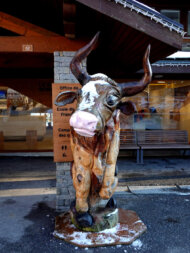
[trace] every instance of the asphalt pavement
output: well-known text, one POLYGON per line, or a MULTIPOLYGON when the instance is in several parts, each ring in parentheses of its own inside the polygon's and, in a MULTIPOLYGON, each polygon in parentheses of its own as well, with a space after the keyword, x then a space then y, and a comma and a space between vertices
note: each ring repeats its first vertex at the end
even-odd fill
MULTIPOLYGON (((115 197, 120 208, 128 209, 136 211, 147 227, 147 231, 130 245, 123 245, 95 248, 88 248, 82 249, 53 237, 54 225, 55 218, 58 214, 55 209, 55 201, 56 197, 55 186, 55 165, 51 157, 38 157, 34 158, 28 157, 14 157, 10 158, 4 157, 0 157, 0 253, 28 253, 61 252, 65 253, 70 252, 101 252, 105 253, 118 252, 132 253, 136 252, 153 253, 190 253, 190 186, 186 185, 154 186, 131 186, 130 190, 116 193, 115 197)), ((118 164, 121 169, 133 162, 122 159, 118 164)), ((177 167, 181 167, 180 160, 177 167)), ((157 157, 159 164, 163 165, 157 157)), ((185 164, 190 164, 187 159, 185 164)))

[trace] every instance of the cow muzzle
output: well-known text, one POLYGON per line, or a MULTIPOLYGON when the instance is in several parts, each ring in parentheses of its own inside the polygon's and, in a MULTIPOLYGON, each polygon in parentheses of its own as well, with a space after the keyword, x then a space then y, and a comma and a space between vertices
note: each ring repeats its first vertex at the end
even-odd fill
POLYGON ((93 137, 95 134, 97 129, 98 121, 99 121, 97 117, 93 114, 88 112, 82 111, 77 111, 71 116, 70 121, 70 126, 72 126, 77 134, 81 135, 82 136, 89 137, 93 137))

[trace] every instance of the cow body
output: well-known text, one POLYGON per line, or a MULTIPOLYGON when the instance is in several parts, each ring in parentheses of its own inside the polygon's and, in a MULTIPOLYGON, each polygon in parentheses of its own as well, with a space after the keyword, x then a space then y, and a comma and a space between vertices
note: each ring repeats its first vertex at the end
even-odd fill
POLYGON ((110 125, 105 127, 105 132, 100 134, 93 137, 83 137, 79 135, 72 129, 71 134, 71 147, 73 154, 74 161, 72 169, 72 174, 74 186, 76 190, 76 210, 78 211, 87 212, 89 209, 89 205, 91 209, 100 207, 101 199, 105 199, 109 200, 116 188, 117 184, 117 177, 115 177, 115 169, 117 157, 119 149, 119 134, 120 130, 119 125, 119 110, 117 113, 117 121, 113 129, 110 125))
MULTIPOLYGON (((131 83, 117 83, 102 73, 89 76, 88 73, 83 71, 80 66, 80 62, 94 49, 98 39, 98 33, 89 44, 77 52, 71 63, 71 70, 83 87, 76 92, 69 91, 60 93, 57 97, 55 103, 58 106, 63 106, 77 100, 77 107, 70 119, 71 133, 71 146, 74 160, 72 168, 72 173, 73 183, 76 190, 76 200, 74 208, 80 217, 86 217, 82 219, 87 221, 86 216, 90 216, 90 212, 101 206, 105 207, 108 201, 111 197, 116 189, 118 180, 115 174, 116 163, 119 150, 120 129, 119 120, 120 110, 127 115, 135 111, 135 105, 129 101, 123 103, 122 98, 134 95, 144 90, 147 86, 151 79, 151 68, 149 62, 149 55, 150 47, 147 48, 143 61, 144 72, 144 76, 140 81, 131 83)), ((90 222, 85 223, 85 226, 91 226, 93 222, 93 218, 90 222)), ((84 226, 81 222, 80 226, 84 226)))
POLYGON ((77 211, 87 212, 90 204, 91 209, 100 205, 101 199, 105 199, 109 200, 116 188, 118 179, 115 176, 115 169, 119 148, 119 134, 120 130, 119 125, 119 110, 115 111, 115 106, 119 101, 121 96, 118 87, 107 82, 108 76, 101 74, 92 76, 92 81, 88 82, 81 90, 77 105, 76 112, 70 117, 70 124, 72 128, 71 146, 73 154, 74 160, 72 171, 74 186, 76 190, 76 207, 77 211), (111 97, 113 101, 111 105, 109 105, 111 97))

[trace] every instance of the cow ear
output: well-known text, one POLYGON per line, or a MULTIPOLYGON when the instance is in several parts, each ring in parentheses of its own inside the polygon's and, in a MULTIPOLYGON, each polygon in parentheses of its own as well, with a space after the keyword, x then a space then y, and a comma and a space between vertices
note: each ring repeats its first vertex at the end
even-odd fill
POLYGON ((119 110, 120 108, 120 111, 126 115, 130 115, 136 112, 137 112, 136 106, 132 101, 129 101, 125 102, 120 102, 117 107, 119 110))
POLYGON ((59 93, 55 100, 54 104, 57 106, 65 106, 63 105, 74 103, 72 102, 76 99, 77 95, 75 92, 70 91, 67 91, 59 93))

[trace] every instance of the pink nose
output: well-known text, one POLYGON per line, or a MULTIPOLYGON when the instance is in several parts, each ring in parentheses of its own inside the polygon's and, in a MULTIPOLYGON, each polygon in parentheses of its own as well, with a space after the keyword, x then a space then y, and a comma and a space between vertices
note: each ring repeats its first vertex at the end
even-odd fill
POLYGON ((94 132, 96 129, 97 124, 98 120, 96 116, 88 112, 82 111, 77 111, 71 116, 70 121, 70 125, 74 128, 81 129, 85 129, 91 132, 94 132))

